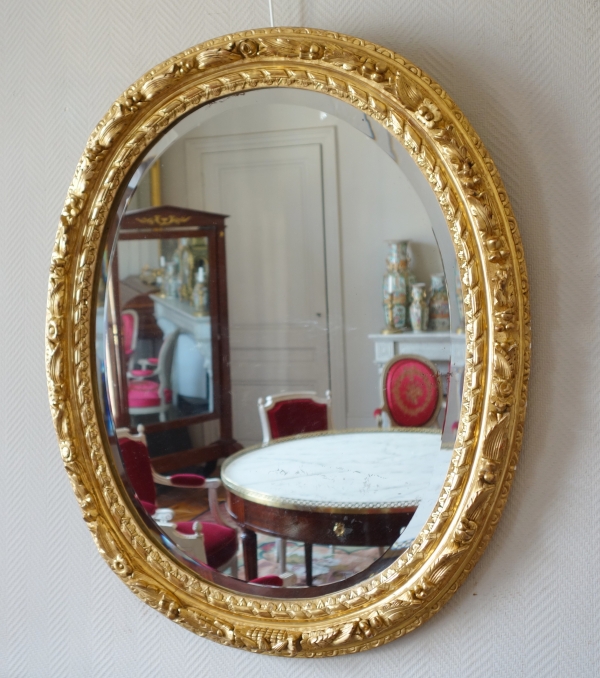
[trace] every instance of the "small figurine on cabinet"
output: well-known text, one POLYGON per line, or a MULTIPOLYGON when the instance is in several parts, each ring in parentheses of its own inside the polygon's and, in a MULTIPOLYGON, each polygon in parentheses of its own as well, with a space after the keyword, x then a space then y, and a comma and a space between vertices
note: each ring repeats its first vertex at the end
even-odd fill
POLYGON ((208 292, 205 280, 204 267, 200 265, 196 273, 196 282, 193 290, 192 301, 194 308, 198 315, 205 315, 208 310, 208 292))
POLYGON ((178 274, 179 278, 179 296, 181 300, 187 301, 191 302, 194 285, 194 257, 189 242, 188 238, 180 238, 179 245, 176 254, 179 266, 178 274))

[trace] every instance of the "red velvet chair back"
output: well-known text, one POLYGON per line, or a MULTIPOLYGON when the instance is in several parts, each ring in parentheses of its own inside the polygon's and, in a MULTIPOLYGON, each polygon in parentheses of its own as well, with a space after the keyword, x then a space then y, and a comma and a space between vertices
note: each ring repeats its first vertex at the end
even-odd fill
POLYGON ((316 402, 309 398, 293 399, 278 402, 266 412, 269 422, 271 437, 275 439, 295 435, 328 430, 328 405, 316 402))
POLYGON ((120 438, 119 445, 124 467, 128 477, 138 498, 142 501, 151 504, 156 504, 156 491, 152 473, 151 465, 147 447, 144 443, 126 438, 120 438))
POLYGON ((384 396, 385 408, 393 422, 396 426, 409 427, 421 427, 433 423, 439 411, 442 398, 441 383, 439 373, 433 364, 426 360, 417 356, 401 356, 390 361, 384 373, 384 396))
POLYGON ((134 350, 134 344, 135 322, 133 315, 130 313, 125 312, 121 314, 121 320, 123 332, 124 344, 124 350, 126 357, 132 354, 134 350))

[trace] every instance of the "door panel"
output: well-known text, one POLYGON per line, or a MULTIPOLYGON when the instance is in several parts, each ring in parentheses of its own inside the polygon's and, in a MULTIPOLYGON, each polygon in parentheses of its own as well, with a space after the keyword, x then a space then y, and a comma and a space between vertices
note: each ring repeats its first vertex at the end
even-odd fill
POLYGON ((226 235, 234 437, 246 446, 262 439, 257 406, 257 398, 286 391, 313 390, 322 396, 330 385, 324 238, 321 146, 315 143, 285 146, 213 150, 201 154, 205 209, 228 214, 226 235))

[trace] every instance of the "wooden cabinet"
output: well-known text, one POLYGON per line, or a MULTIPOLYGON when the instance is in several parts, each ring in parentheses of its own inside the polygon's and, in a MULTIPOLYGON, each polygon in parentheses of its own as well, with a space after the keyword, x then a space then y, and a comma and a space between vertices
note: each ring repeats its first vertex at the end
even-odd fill
POLYGON ((208 271, 205 281, 208 293, 207 309, 202 318, 189 300, 169 299, 162 296, 160 285, 131 274, 131 265, 123 261, 123 248, 115 247, 110 266, 111 278, 108 286, 109 322, 107 360, 108 387, 112 414, 116 426, 133 426, 144 423, 156 470, 162 472, 200 464, 231 454, 242 447, 233 439, 225 248, 225 215, 167 206, 127 212, 121 219, 117 242, 157 240, 155 251, 170 259, 180 239, 187 237, 208 271), (176 329, 178 333, 177 341, 189 351, 196 347, 202 351, 207 370, 198 379, 208 378, 206 405, 195 409, 185 398, 177 393, 176 369, 187 378, 184 348, 179 351, 179 368, 175 357, 171 407, 166 417, 133 415, 129 410, 128 391, 131 385, 131 372, 126 365, 121 312, 128 309, 136 310, 139 318, 138 335, 140 340, 154 341, 158 350, 167 333, 176 329), (204 444, 203 424, 209 433, 206 438, 213 438, 204 444), (168 313, 169 307, 177 307, 178 313, 168 313), (201 338, 195 327, 202 326, 201 338), (122 276, 125 269, 130 275, 122 276))

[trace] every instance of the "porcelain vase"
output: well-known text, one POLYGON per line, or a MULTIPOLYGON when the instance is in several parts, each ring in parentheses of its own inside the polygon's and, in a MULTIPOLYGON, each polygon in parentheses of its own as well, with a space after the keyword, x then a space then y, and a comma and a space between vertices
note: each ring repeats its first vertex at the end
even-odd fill
POLYGON ((403 266, 408 260, 402 257, 402 241, 388 241, 388 253, 386 261, 387 271, 383 279, 383 301, 385 325, 384 333, 400 332, 407 330, 407 284, 403 266))
POLYGON ((410 306, 410 315, 412 328, 414 332, 422 332, 427 330, 428 322, 428 307, 426 295, 426 288, 424 283, 414 283, 411 289, 412 302, 410 306))
POLYGON ((432 331, 446 332, 450 332, 450 320, 448 295, 444 273, 431 275, 431 290, 429 306, 429 326, 432 331))

